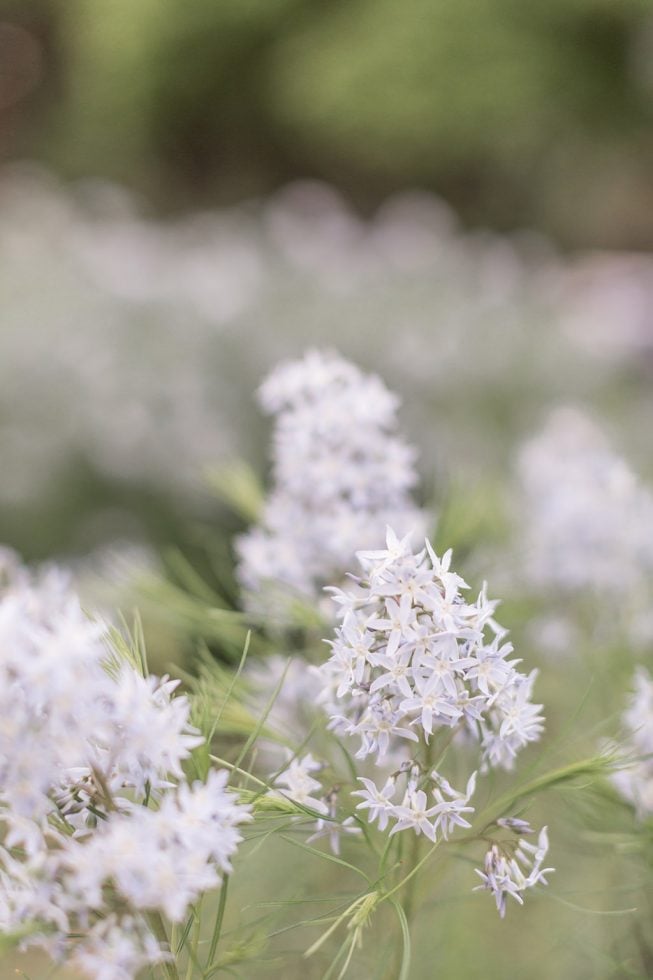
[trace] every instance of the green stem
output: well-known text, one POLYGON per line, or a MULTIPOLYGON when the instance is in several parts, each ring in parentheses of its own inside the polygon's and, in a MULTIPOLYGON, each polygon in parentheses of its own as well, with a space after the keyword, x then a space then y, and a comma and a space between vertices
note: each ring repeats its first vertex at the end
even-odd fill
POLYGON ((192 980, 193 974, 193 968, 195 964, 199 965, 198 960, 198 949, 201 932, 201 912, 202 898, 200 897, 194 916, 192 939, 189 948, 189 954, 186 972, 186 976, 185 980, 192 980))
POLYGON ((206 970, 207 973, 212 968, 220 937, 225 911, 228 891, 229 877, 225 875, 220 891, 219 902, 212 936, 210 944, 206 970))
MULTIPOLYGON (((414 875, 407 881, 407 885, 403 907, 407 922, 410 926, 414 906, 417 877, 418 876, 414 875)), ((415 833, 410 847, 409 866, 413 870, 418 864, 421 838, 415 833)))
POLYGON ((211 754, 209 758, 220 765, 247 778, 251 781, 268 790, 270 788, 269 784, 236 765, 233 764, 215 755, 211 754))
MULTIPOLYGON (((152 912, 149 916, 149 922, 153 933, 158 941, 164 952, 170 950, 170 944, 163 919, 160 913, 156 912, 152 912)), ((168 980, 180 980, 178 970, 175 962, 170 960, 164 960, 161 964, 162 969, 168 980)))
POLYGON ((479 814, 480 831, 475 831, 460 839, 476 838, 499 817, 504 816, 509 809, 520 799, 538 792, 550 786, 568 781, 580 775, 600 772, 606 768, 606 761, 600 757, 588 758, 546 773, 524 784, 515 791, 504 794, 479 814))
POLYGON ((408 884, 421 869, 434 853, 441 842, 438 840, 417 863, 402 880, 401 880, 389 891, 382 894, 379 900, 379 904, 387 900, 408 884))
POLYGON ((386 843, 379 864, 379 881, 381 881, 386 874, 386 868, 389 858, 390 850, 397 838, 387 835, 386 843))

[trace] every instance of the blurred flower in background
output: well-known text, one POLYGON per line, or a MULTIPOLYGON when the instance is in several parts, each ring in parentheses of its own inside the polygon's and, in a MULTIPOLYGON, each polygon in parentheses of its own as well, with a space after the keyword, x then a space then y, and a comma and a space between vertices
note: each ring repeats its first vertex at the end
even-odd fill
POLYGON ((642 257, 629 268, 627 289, 622 288, 625 258, 605 259, 601 276, 582 275, 538 239, 462 232, 444 204, 430 195, 403 194, 388 201, 371 221, 358 219, 334 191, 314 183, 294 184, 269 200, 163 220, 144 217, 128 194, 98 181, 69 190, 39 170, 13 169, 0 178, 0 298, 3 321, 0 336, 0 443, 3 461, 0 496, 12 518, 1 530, 13 544, 40 555, 52 548, 94 546, 108 537, 155 534, 167 511, 189 513, 185 500, 198 500, 204 466, 235 455, 259 457, 264 439, 250 393, 278 358, 325 341, 366 368, 378 370, 403 397, 407 433, 420 441, 424 474, 497 472, 509 456, 512 445, 551 403, 572 398, 613 404, 637 451, 638 422, 650 408, 647 336, 653 305, 648 283, 653 264, 642 257), (606 344, 587 345, 587 324, 592 308, 611 287, 612 322, 636 324, 630 335, 618 331, 619 356, 606 356, 606 344), (37 533, 44 501, 51 501, 65 534, 37 533))

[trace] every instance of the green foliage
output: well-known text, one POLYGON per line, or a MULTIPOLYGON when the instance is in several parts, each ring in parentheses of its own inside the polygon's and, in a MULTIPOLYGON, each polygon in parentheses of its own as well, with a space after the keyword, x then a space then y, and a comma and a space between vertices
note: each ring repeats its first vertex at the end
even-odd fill
POLYGON ((212 467, 207 473, 206 478, 209 486, 220 500, 230 507, 239 517, 249 523, 254 523, 259 520, 264 500, 264 491, 252 468, 243 461, 236 459, 228 465, 212 467))
MULTIPOLYGON (((242 651, 248 631, 245 615, 224 606, 224 602, 216 594, 210 598, 201 593, 199 576, 192 590, 188 590, 188 579, 182 585, 157 576, 151 576, 140 580, 140 596, 145 609, 152 618, 166 623, 176 631, 178 636, 190 642, 200 637, 215 647, 223 658, 236 662, 242 651)), ((259 641, 255 638, 255 648, 260 649, 259 641)))
MULTIPOLYGON (((162 201, 187 200, 199 193, 231 198, 268 188, 297 174, 325 176, 340 183, 367 204, 392 187, 418 183, 443 191, 480 220, 542 221, 573 237, 565 211, 570 205, 585 223, 583 234, 597 234, 588 207, 600 207, 606 168, 619 162, 628 172, 639 173, 653 111, 647 70, 650 6, 645 0, 563 0, 527 5, 516 0, 359 0, 326 4, 308 0, 199 0, 187 5, 165 0, 118 0, 108 5, 78 0, 53 9, 65 80, 40 142, 40 153, 70 173, 104 173, 138 185, 162 201), (594 184, 589 188, 584 178, 588 165, 594 166, 594 184)), ((642 175, 633 183, 633 200, 650 185, 642 175)))
POLYGON ((106 663, 106 668, 110 673, 115 675, 120 669, 123 662, 127 663, 138 673, 145 678, 149 672, 145 642, 141 619, 139 614, 135 613, 131 629, 123 617, 120 627, 110 627, 109 632, 109 653, 106 663))
POLYGON ((607 111, 624 112, 628 98, 625 87, 613 85, 626 31, 644 11, 640 4, 611 5, 601 0, 584 0, 527 7, 513 0, 410 0, 400 5, 388 0, 359 0, 355 3, 337 5, 324 32, 324 21, 316 18, 278 48, 276 104, 290 125, 317 138, 326 150, 334 146, 375 169, 385 168, 403 173, 406 166, 427 179, 434 165, 455 164, 481 156, 516 167, 541 150, 565 128, 598 124, 607 111), (554 92, 564 92, 564 102, 555 102, 554 92))

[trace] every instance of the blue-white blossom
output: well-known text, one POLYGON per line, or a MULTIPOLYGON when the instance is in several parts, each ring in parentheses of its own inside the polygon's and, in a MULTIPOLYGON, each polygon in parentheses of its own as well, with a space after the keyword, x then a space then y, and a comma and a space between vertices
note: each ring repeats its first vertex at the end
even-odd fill
POLYGON ((450 568, 451 551, 439 559, 429 542, 415 555, 408 536, 401 538, 388 528, 386 549, 358 552, 362 572, 349 589, 331 589, 340 617, 329 660, 318 670, 325 686, 321 698, 329 715, 332 731, 359 739, 358 760, 374 757, 378 765, 387 767, 399 758, 399 765, 380 789, 372 779, 361 777, 360 808, 384 830, 392 819, 392 833, 410 828, 435 840, 438 833, 445 838, 458 826, 467 827, 477 773, 471 773, 464 793, 453 788, 440 772, 423 768, 423 749, 435 740, 440 752, 455 738, 477 746, 479 769, 497 766, 510 770, 520 749, 539 738, 543 727, 541 706, 530 701, 536 672, 526 675, 517 670, 518 660, 511 659, 512 646, 494 617, 497 602, 489 600, 484 588, 473 603, 464 599, 465 581, 450 568))

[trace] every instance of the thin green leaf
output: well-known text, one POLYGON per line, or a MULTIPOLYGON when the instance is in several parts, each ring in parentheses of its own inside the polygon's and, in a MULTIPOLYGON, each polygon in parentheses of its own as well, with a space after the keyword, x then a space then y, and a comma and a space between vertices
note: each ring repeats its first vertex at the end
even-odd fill
POLYGON ((219 942, 225 912, 228 890, 229 876, 225 874, 220 891, 219 903, 211 939, 207 963, 213 964, 217 947, 219 942))
POLYGON ((340 858, 312 847, 300 841, 295 840, 287 835, 281 834, 282 839, 302 849, 315 856, 346 868, 354 872, 365 879, 369 886, 372 884, 371 879, 359 868, 340 858))
POLYGON ((209 735, 206 741, 210 744, 224 712, 224 710, 232 695, 235 686, 241 674, 245 664, 250 647, 251 637, 251 630, 248 630, 246 637, 240 662, 227 691, 223 702, 214 722, 209 735))
POLYGON ((188 937, 193 922, 196 914, 192 908, 183 931, 175 950, 177 956, 183 949, 188 937))
POLYGON ((408 980, 411 960, 411 945, 410 932, 407 919, 403 908, 397 900, 391 899, 390 902, 396 913, 400 924, 402 935, 402 956, 399 975, 396 980, 408 980))

